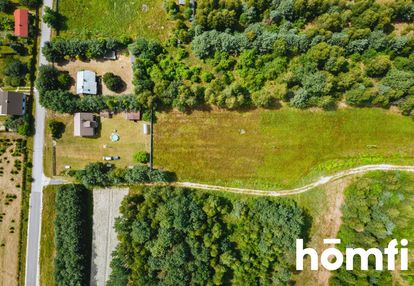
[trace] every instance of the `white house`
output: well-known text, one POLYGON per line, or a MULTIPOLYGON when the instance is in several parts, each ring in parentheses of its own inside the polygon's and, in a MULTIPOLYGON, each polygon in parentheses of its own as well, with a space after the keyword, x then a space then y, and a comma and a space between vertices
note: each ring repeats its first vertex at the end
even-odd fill
POLYGON ((97 85, 96 76, 95 72, 94 72, 86 70, 84 71, 79 71, 77 74, 77 94, 89 94, 96 95, 97 93, 97 85))

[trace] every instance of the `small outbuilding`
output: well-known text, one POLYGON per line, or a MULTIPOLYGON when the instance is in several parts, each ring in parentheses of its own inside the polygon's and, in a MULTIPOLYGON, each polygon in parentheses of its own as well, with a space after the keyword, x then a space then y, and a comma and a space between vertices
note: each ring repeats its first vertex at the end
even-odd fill
POLYGON ((96 135, 96 131, 99 125, 95 118, 95 116, 91 113, 75 113, 74 116, 74 136, 79 137, 92 137, 96 135))
POLYGON ((77 94, 87 94, 96 95, 97 93, 97 88, 96 73, 91 71, 86 70, 84 71, 79 71, 77 74, 77 94))
POLYGON ((125 114, 125 118, 128 120, 133 121, 137 121, 141 120, 141 113, 139 112, 128 112, 126 113, 125 114))
POLYGON ((112 50, 107 51, 104 55, 104 59, 107 60, 115 60, 117 59, 117 55, 116 51, 112 50))
POLYGON ((6 92, 2 91, 1 93, 0 91, 0 115, 15 115, 20 116, 25 114, 26 108, 26 95, 22 93, 12 92, 6 92))
POLYGON ((23 37, 25 38, 29 36, 29 11, 24 9, 18 9, 14 11, 15 31, 15 36, 19 37, 23 37))
POLYGON ((186 0, 178 0, 178 4, 182 6, 186 5, 186 0))

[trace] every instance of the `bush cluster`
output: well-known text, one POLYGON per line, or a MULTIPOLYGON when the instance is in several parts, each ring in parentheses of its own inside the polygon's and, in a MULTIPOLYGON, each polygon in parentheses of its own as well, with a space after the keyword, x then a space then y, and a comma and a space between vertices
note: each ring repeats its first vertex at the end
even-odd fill
POLYGON ((126 48, 129 43, 130 43, 130 39, 107 39, 87 40, 73 39, 55 38, 51 41, 46 43, 42 51, 48 61, 53 62, 60 62, 65 60, 76 59, 80 59, 84 60, 102 58, 107 52, 126 48))
POLYGON ((89 260, 87 256, 86 244, 87 238, 87 223, 85 218, 88 216, 85 205, 86 201, 86 190, 83 186, 77 185, 63 185, 58 188, 56 196, 55 243, 56 254, 55 261, 55 280, 58 285, 86 285, 89 283, 88 278, 89 260))
POLYGON ((131 185, 143 183, 156 182, 160 183, 165 182, 169 182, 175 180, 175 175, 169 172, 158 170, 151 170, 148 166, 142 165, 138 165, 131 168, 124 169, 120 168, 115 168, 110 165, 98 162, 89 164, 85 168, 74 173, 75 178, 84 185, 88 187, 94 187, 98 186, 102 187, 117 184, 126 184, 131 185))

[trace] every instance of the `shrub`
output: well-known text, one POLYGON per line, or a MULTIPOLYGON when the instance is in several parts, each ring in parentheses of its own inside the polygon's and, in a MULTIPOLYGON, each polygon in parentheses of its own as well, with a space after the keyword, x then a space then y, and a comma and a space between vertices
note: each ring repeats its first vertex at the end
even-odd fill
POLYGON ((374 58, 369 61, 365 66, 366 70, 366 74, 371 77, 381 77, 385 75, 387 73, 391 66, 391 62, 388 56, 381 55, 374 58))
POLYGON ((4 71, 4 74, 8 77, 5 81, 11 85, 12 86, 18 86, 23 84, 26 75, 28 71, 27 65, 18 60, 16 60, 7 65, 4 71))
POLYGON ((48 125, 50 131, 53 139, 60 139, 65 129, 65 127, 64 123, 54 120, 49 120, 48 125))
POLYGON ((88 236, 86 232, 88 228, 85 218, 89 215, 85 203, 86 191, 83 186, 75 185, 64 185, 59 187, 56 196, 55 243, 56 245, 55 270, 55 278, 57 285, 87 285, 88 272, 88 258, 86 243, 88 236))
POLYGON ((0 11, 3 12, 7 12, 7 11, 11 6, 9 0, 0 0, 0 11))
POLYGON ((138 152, 136 152, 133 157, 135 162, 144 164, 148 163, 150 158, 149 157, 149 153, 142 151, 138 152))
POLYGON ((109 72, 107 73, 105 73, 103 77, 103 81, 109 90, 116 92, 120 92, 123 88, 125 84, 121 78, 119 76, 109 72))
POLYGON ((70 85, 72 84, 72 80, 71 76, 68 73, 62 72, 58 75, 57 79, 61 88, 65 89, 69 89, 70 85))

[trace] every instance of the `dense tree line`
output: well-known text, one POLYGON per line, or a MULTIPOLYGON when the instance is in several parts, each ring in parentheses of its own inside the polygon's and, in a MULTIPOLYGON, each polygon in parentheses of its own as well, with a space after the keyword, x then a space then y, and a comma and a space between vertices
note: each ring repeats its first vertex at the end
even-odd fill
POLYGON ((128 281, 136 285, 285 285, 290 281, 290 270, 294 262, 294 243, 296 238, 303 237, 306 229, 304 212, 291 200, 271 200, 264 198, 249 200, 235 200, 205 193, 195 192, 185 189, 166 188, 147 188, 142 193, 129 195, 123 202, 121 208, 122 216, 115 222, 120 241, 111 264, 113 270, 108 285, 127 285, 128 281))
POLYGON ((172 37, 166 45, 177 47, 177 55, 159 48, 160 53, 147 61, 145 49, 140 49, 137 54, 138 59, 135 68, 136 91, 144 105, 158 105, 178 108, 184 111, 200 104, 213 104, 223 108, 234 109, 254 106, 259 107, 279 106, 281 100, 296 108, 306 108, 315 106, 326 109, 335 108, 338 101, 344 99, 347 104, 355 106, 378 106, 386 108, 392 105, 398 106, 404 114, 410 114, 414 106, 414 70, 412 65, 414 48, 413 24, 414 4, 407 0, 383 2, 364 0, 353 2, 338 0, 327 1, 323 0, 237 1, 217 1, 203 0, 197 1, 196 18, 189 26, 187 10, 176 6, 172 1, 167 1, 166 7, 177 23, 172 37), (211 69, 207 71, 187 64, 188 48, 211 69), (176 72, 169 71, 168 66, 176 66, 176 72), (396 27, 405 23, 404 30, 396 27))
POLYGON ((86 208, 86 190, 83 186, 77 185, 63 185, 58 188, 56 196, 55 242, 56 255, 55 260, 55 280, 57 285, 65 286, 68 285, 89 285, 89 258, 87 254, 87 228, 86 217, 88 216, 86 208))
MULTIPOLYGON (((405 231, 409 229, 409 223, 413 220, 411 204, 412 204, 412 181, 407 174, 393 173, 374 172, 359 179, 345 190, 345 204, 342 208, 342 224, 338 236, 341 240, 341 249, 352 246, 353 248, 360 247, 365 249, 386 247, 389 241, 393 239, 410 239, 411 232, 405 231)), ((373 269, 375 264, 373 259, 369 260, 370 271, 360 271, 360 260, 355 259, 354 265, 355 271, 349 271, 345 270, 345 266, 335 272, 329 285, 390 285, 394 284, 392 272, 388 271, 376 271, 373 269)), ((414 280, 412 272, 405 272, 402 276, 411 284, 414 280)), ((384 256, 384 268, 387 264, 386 256, 384 256)))
POLYGON ((99 39, 87 40, 75 39, 55 38, 51 41, 46 43, 42 50, 47 60, 51 62, 60 62, 65 60, 78 59, 84 60, 102 58, 107 52, 125 49, 131 41, 129 38, 115 39, 99 39))
POLYGON ((175 180, 175 175, 169 172, 155 169, 151 170, 147 165, 137 165, 131 168, 115 168, 110 165, 99 162, 87 165, 84 169, 76 171, 73 174, 77 180, 87 187, 94 187, 98 186, 103 187, 113 185, 126 184, 131 185, 154 182, 161 183, 169 182, 175 180))

